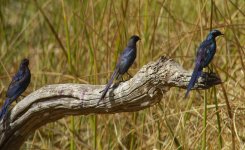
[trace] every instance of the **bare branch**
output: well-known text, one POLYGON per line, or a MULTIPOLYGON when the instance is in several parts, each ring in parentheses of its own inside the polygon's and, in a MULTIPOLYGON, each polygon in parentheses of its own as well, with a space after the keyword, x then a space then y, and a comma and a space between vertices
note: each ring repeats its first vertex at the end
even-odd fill
MULTIPOLYGON (((14 107, 8 114, 5 120, 0 123, 0 149, 18 149, 31 132, 32 132, 43 125, 47 123, 55 121, 67 115, 106 114, 124 112, 132 112, 144 109, 158 103, 166 92, 172 87, 186 88, 191 76, 191 72, 188 72, 182 68, 179 64, 172 60, 164 57, 163 57, 155 62, 152 62, 142 67, 135 76, 128 81, 121 83, 116 87, 110 89, 105 99, 96 105, 101 95, 100 91, 102 91, 105 85, 63 84, 58 84, 45 86, 27 96, 14 107)), ((206 89, 221 83, 221 80, 214 74, 210 74, 204 73, 202 77, 199 78, 198 82, 193 89, 206 89)))

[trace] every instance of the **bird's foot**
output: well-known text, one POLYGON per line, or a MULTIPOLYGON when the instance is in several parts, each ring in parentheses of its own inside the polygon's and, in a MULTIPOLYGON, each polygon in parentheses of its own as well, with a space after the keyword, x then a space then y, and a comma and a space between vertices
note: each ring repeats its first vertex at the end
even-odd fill
POLYGON ((133 77, 130 73, 126 72, 130 79, 131 78, 133 77))
POLYGON ((120 85, 121 82, 119 82, 121 81, 117 82, 114 84, 113 84, 111 88, 115 89, 116 88, 120 85))
POLYGON ((208 71, 209 73, 213 74, 214 73, 212 68, 211 68, 208 66, 207 65, 208 71))
POLYGON ((20 96, 23 98, 27 96, 22 94, 20 96))

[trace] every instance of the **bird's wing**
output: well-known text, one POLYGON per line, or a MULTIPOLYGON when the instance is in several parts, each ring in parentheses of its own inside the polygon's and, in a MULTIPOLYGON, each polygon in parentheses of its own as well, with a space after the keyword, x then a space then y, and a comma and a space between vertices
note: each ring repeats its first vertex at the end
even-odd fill
POLYGON ((25 75, 24 71, 20 70, 22 71, 18 71, 18 73, 13 77, 11 82, 8 88, 6 95, 6 97, 10 97, 9 98, 13 96, 18 90, 21 84, 22 83, 26 80, 27 76, 25 75))
POLYGON ((131 48, 127 47, 123 52, 120 57, 120 60, 119 60, 117 65, 119 68, 125 70, 123 71, 127 71, 127 69, 131 66, 134 61, 135 57, 136 57, 134 53, 135 53, 135 49, 133 48, 131 48))
POLYGON ((25 73, 21 70, 20 72, 20 70, 14 75, 16 76, 13 76, 12 80, 10 84, 10 85, 19 83, 23 78, 24 74, 25 73))
POLYGON ((199 61, 202 68, 206 67, 206 65, 210 62, 212 57, 213 57, 214 54, 212 54, 212 47, 213 41, 211 40, 205 40, 199 47, 196 59, 196 61, 199 61), (201 60, 198 60, 199 59, 201 60))
POLYGON ((119 62, 124 60, 121 60, 127 58, 131 55, 132 55, 132 54, 134 50, 134 48, 128 47, 127 46, 121 54, 119 60, 119 62))

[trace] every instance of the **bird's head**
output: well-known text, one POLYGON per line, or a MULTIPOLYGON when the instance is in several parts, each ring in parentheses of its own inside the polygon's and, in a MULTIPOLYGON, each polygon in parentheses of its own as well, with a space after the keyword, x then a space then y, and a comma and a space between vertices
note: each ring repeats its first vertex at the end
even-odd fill
POLYGON ((25 60, 24 58, 21 62, 21 66, 28 66, 29 64, 29 60, 25 58, 25 60))
POLYGON ((215 38, 216 37, 221 35, 225 35, 222 33, 221 32, 221 31, 215 29, 213 30, 209 33, 209 36, 211 36, 215 38))
POLYGON ((135 35, 131 36, 130 40, 134 40, 132 41, 136 42, 138 41, 141 40, 139 36, 135 35))
POLYGON ((128 46, 135 46, 137 42, 137 41, 141 40, 139 36, 135 35, 134 35, 132 36, 131 36, 130 40, 129 38, 128 46))

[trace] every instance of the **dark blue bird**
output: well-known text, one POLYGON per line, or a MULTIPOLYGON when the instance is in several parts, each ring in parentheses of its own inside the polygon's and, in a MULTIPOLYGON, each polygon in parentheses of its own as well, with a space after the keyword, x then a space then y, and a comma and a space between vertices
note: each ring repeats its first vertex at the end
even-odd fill
POLYGON ((118 60, 116 67, 111 77, 111 78, 106 86, 98 103, 104 98, 115 78, 117 79, 122 77, 123 74, 127 72, 130 67, 133 63, 136 57, 137 50, 136 45, 137 41, 141 40, 140 39, 138 36, 134 35, 129 39, 127 46, 121 54, 119 59, 118 60))
POLYGON ((8 88, 6 95, 6 99, 4 104, 2 107, 0 114, 0 121, 6 113, 8 109, 8 108, 14 100, 15 100, 25 91, 29 84, 31 79, 31 76, 30 71, 28 67, 29 63, 29 60, 27 59, 23 59, 21 62, 20 66, 18 71, 12 79, 12 80, 8 88))
POLYGON ((191 79, 188 85, 186 95, 185 93, 185 98, 187 97, 189 92, 191 89, 195 84, 199 77, 201 76, 203 68, 207 67, 209 63, 210 63, 214 56, 216 52, 216 43, 215 39, 217 36, 224 35, 218 30, 212 30, 208 35, 206 39, 201 43, 198 49, 196 59, 195 67, 191 77, 191 79))

